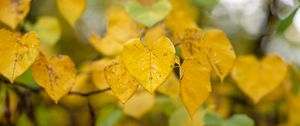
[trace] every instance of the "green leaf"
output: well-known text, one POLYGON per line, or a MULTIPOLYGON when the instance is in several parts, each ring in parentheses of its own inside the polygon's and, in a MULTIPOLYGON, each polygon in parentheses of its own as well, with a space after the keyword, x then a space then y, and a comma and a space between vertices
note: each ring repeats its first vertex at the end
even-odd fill
POLYGON ((204 117, 204 121, 207 126, 222 126, 223 124, 224 119, 217 114, 215 113, 206 113, 204 117))
POLYGON ((292 93, 296 95, 296 93, 297 95, 300 89, 300 87, 299 83, 300 85, 299 74, 300 70, 298 69, 296 65, 291 65, 290 76, 292 87, 292 93))
POLYGON ((162 20, 168 15, 172 8, 172 7, 168 0, 161 0, 157 2, 150 6, 146 7, 141 4, 137 2, 133 1, 128 2, 125 6, 126 8, 126 10, 131 18, 132 18, 137 22, 145 25, 149 27, 150 27, 162 20))
POLYGON ((219 0, 193 0, 191 1, 202 8, 206 9, 211 10, 215 7, 214 6, 218 4, 219 0))
POLYGON ((99 112, 97 117, 98 117, 96 121, 96 126, 113 126, 115 125, 122 119, 123 115, 122 111, 119 107, 115 106, 110 106, 106 107, 100 110, 100 112, 99 112))
POLYGON ((245 115, 241 114, 237 114, 233 116, 229 119, 225 121, 225 126, 254 126, 254 121, 252 119, 245 115))
POLYGON ((296 13, 299 8, 299 5, 288 17, 281 21, 277 29, 278 34, 279 33, 283 33, 293 21, 293 19, 296 13))

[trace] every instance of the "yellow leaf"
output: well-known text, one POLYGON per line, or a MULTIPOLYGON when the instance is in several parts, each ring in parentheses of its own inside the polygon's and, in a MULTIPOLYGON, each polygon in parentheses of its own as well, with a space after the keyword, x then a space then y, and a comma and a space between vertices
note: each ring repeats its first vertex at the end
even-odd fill
POLYGON ((129 100, 124 104, 123 109, 124 113, 127 115, 131 116, 135 118, 140 118, 147 112, 152 108, 155 102, 155 98, 154 95, 149 94, 148 92, 143 91, 138 93, 137 93, 129 100))
POLYGON ((61 35, 61 30, 58 19, 57 18, 49 16, 42 16, 41 18, 40 16, 34 26, 33 25, 31 29, 28 30, 36 31, 39 36, 41 40, 41 43, 50 45, 54 45, 59 39, 61 35))
POLYGON ((248 56, 244 56, 238 57, 238 58, 232 71, 231 75, 232 77, 236 82, 239 88, 256 103, 258 103, 261 98, 270 92, 278 86, 284 79, 286 75, 288 70, 287 65, 283 62, 279 56, 275 55, 270 55, 263 58, 261 62, 259 62, 255 56, 249 55, 248 56))
POLYGON ((178 38, 182 38, 180 37, 184 36, 184 32, 186 28, 197 28, 196 17, 198 10, 191 4, 191 0, 170 0, 170 1, 172 5, 172 10, 169 15, 165 18, 166 27, 170 30, 175 38, 175 43, 178 43, 178 38))
POLYGON ((4 29, 0 29, 0 47, 1 53, 0 64, 0 71, 2 75, 9 79, 11 83, 19 76, 27 70, 32 64, 35 60, 36 58, 39 54, 39 39, 36 33, 32 32, 30 32, 21 37, 17 34, 19 33, 14 33, 4 29))
POLYGON ((158 88, 158 92, 159 92, 168 96, 174 99, 177 99, 179 95, 179 80, 175 73, 172 73, 168 78, 165 83, 164 83, 158 88))
POLYGON ((150 30, 149 28, 145 34, 144 39, 144 43, 147 43, 145 44, 149 43, 154 42, 160 38, 164 36, 166 36, 165 25, 163 23, 159 23, 161 24, 158 24, 153 27, 150 28, 150 30))
POLYGON ((203 48, 203 44, 201 42, 202 35, 203 33, 202 29, 198 28, 188 28, 190 29, 185 29, 183 33, 184 33, 184 37, 183 35, 180 39, 181 43, 180 43, 179 47, 181 50, 182 55, 184 59, 194 57, 198 54, 199 51, 204 51, 203 48))
POLYGON ((60 98, 69 92, 74 84, 75 84, 76 72, 75 66, 73 62, 68 56, 60 55, 59 55, 48 57, 41 55, 35 62, 33 65, 32 70, 32 74, 33 78, 41 87, 45 88, 45 89, 47 93, 50 97, 52 99, 57 103, 60 98))
POLYGON ((210 68, 206 66, 206 62, 208 62, 206 58, 204 56, 202 60, 191 59, 187 59, 183 61, 182 68, 183 72, 183 76, 181 80, 180 90, 182 99, 185 106, 190 116, 193 117, 194 113, 196 112, 200 105, 202 105, 204 101, 208 98, 209 94, 211 91, 210 72, 210 68))
POLYGON ((112 60, 108 59, 105 59, 105 58, 94 62, 92 65, 92 78, 93 82, 98 89, 104 89, 109 88, 109 86, 106 80, 105 79, 105 72, 104 68, 111 63, 112 60))
POLYGON ((233 65, 236 57, 232 46, 230 42, 226 36, 226 34, 220 30, 216 29, 212 29, 205 33, 204 39, 204 43, 207 54, 207 56, 210 62, 212 67, 219 77, 223 80, 227 74, 231 71, 233 65))
POLYGON ((148 45, 144 45, 141 41, 137 39, 133 39, 125 43, 121 58, 122 58, 122 61, 130 74, 148 91, 152 93, 163 83, 172 71, 175 61, 175 49, 171 41, 166 37, 163 37, 152 43, 145 43, 148 45))
POLYGON ((110 86, 115 96, 123 103, 124 103, 129 99, 130 99, 137 89, 138 87, 138 83, 128 72, 123 64, 118 60, 120 59, 117 59, 114 61, 109 65, 105 67, 105 76, 106 80, 110 86))
POLYGON ((18 1, 10 0, 1 0, 0 3, 0 21, 5 24, 9 26, 10 28, 14 29, 17 27, 19 23, 23 21, 24 17, 25 18, 29 11, 30 7, 31 0, 16 0, 18 1))
POLYGON ((124 9, 125 8, 118 7, 114 7, 114 6, 108 9, 108 23, 107 34, 114 38, 116 40, 120 42, 120 43, 124 43, 128 41, 129 39, 136 38, 140 37, 141 34, 143 29, 143 26, 140 25, 135 22, 127 13, 124 9))
POLYGON ((103 38, 101 38, 94 34, 93 33, 90 37, 90 43, 94 46, 97 51, 107 56, 113 56, 118 54, 121 53, 121 52, 123 48, 123 43, 120 42, 113 38, 112 36, 108 35, 107 35, 103 38))
POLYGON ((57 5, 60 12, 67 22, 73 27, 75 26, 76 21, 80 18, 84 11, 86 6, 86 0, 57 0, 57 5))
POLYGON ((195 58, 208 57, 208 58, 211 65, 207 67, 211 67, 220 78, 222 80, 225 78, 232 68, 234 61, 236 57, 233 49, 230 42, 226 36, 225 33, 217 29, 213 29, 208 31, 204 33, 201 29, 197 28, 191 28, 185 30, 185 34, 181 39, 181 43, 179 46, 181 50, 183 58, 195 58), (204 55, 202 54, 205 53, 204 55))
POLYGON ((92 77, 92 63, 90 62, 85 62, 87 63, 83 63, 79 69, 79 70, 78 74, 79 73, 76 77, 76 80, 74 86, 72 87, 72 91, 84 93, 86 93, 98 90, 96 86, 93 82, 92 77))

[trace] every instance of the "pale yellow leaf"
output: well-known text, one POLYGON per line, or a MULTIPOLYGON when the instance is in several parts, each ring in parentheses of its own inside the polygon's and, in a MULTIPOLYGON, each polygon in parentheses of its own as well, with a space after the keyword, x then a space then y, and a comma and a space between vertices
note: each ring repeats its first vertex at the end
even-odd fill
POLYGON ((112 60, 110 59, 104 58, 102 59, 101 59, 97 61, 93 62, 92 67, 92 78, 93 82, 98 89, 104 89, 109 88, 109 86, 105 78, 105 72, 104 68, 112 62, 112 60))
POLYGON ((108 11, 107 16, 108 14, 108 21, 107 34, 115 39, 115 40, 121 42, 119 43, 124 43, 128 41, 129 39, 136 38, 140 37, 144 27, 136 23, 127 13, 124 8, 116 6, 114 6, 108 9, 108 11))
POLYGON ((149 43, 154 42, 160 38, 164 36, 166 36, 165 25, 163 23, 159 23, 161 24, 158 24, 148 29, 147 30, 144 37, 144 43, 148 44, 147 43, 151 44, 149 43))
POLYGON ((167 80, 158 88, 158 92, 159 92, 168 96, 174 99, 177 99, 180 93, 179 92, 179 80, 175 73, 171 73, 167 80))
POLYGON ((138 93, 137 93, 129 100, 124 104, 123 109, 124 113, 127 115, 131 116, 135 118, 140 118, 147 112, 152 108, 155 102, 155 96, 148 93, 148 92, 143 91, 138 93))
POLYGON ((123 44, 118 41, 111 36, 107 34, 104 38, 101 38, 94 34, 93 33, 90 37, 90 43, 94 46, 97 51, 107 56, 114 56, 121 53, 121 52, 123 48, 123 44))
POLYGON ((14 33, 10 31, 1 28, 0 33, 0 48, 1 52, 0 63, 0 73, 4 76, 9 79, 11 83, 19 76, 27 70, 35 60, 36 58, 39 54, 39 39, 36 33, 32 32, 30 32, 26 34, 21 37, 18 33, 14 33))
POLYGON ((206 66, 206 64, 207 60, 205 56, 202 60, 203 61, 196 59, 187 59, 183 61, 182 68, 183 72, 183 76, 181 80, 180 89, 182 99, 185 106, 190 116, 193 117, 194 114, 197 110, 204 102, 208 97, 211 91, 210 72, 210 68, 206 66))
POLYGON ((149 45, 144 45, 141 41, 137 39, 133 39, 125 43, 121 58, 125 66, 128 71, 139 83, 143 87, 148 91, 152 93, 163 83, 172 71, 174 66, 175 60, 175 49, 171 41, 166 37, 163 37, 152 43, 149 45))
POLYGON ((184 59, 188 58, 195 57, 199 51, 204 51, 203 43, 201 43, 202 36, 203 32, 200 28, 187 28, 189 29, 185 29, 183 33, 185 34, 180 38, 180 42, 179 48, 181 49, 181 53, 184 59))
POLYGON ((84 11, 86 6, 87 2, 86 0, 56 0, 58 9, 59 11, 68 23, 73 27, 74 27, 78 19, 80 18, 84 11))
POLYGON ((59 55, 48 57, 41 55, 35 62, 32 67, 32 74, 33 78, 39 85, 45 89, 47 93, 50 97, 52 99, 57 103, 61 97, 68 93, 71 89, 74 84, 75 84, 76 72, 75 66, 73 62, 68 56, 60 55, 59 55))
POLYGON ((206 52, 212 67, 217 74, 220 78, 223 82, 223 80, 227 74, 231 71, 233 65, 236 57, 232 46, 228 38, 227 38, 225 33, 220 30, 216 29, 211 29, 213 30, 210 30, 205 33, 203 42, 204 42, 206 52))
POLYGON ((236 82, 239 88, 256 103, 264 96, 269 93, 273 90, 283 81, 286 76, 288 68, 286 64, 282 60, 279 56, 275 55, 269 55, 263 58, 261 62, 259 62, 255 56, 249 55, 248 56, 244 56, 238 57, 238 58, 232 70, 231 75, 232 77, 236 82))
POLYGON ((112 91, 117 98, 123 103, 127 102, 128 99, 130 99, 137 89, 138 87, 138 83, 128 72, 123 64, 118 60, 120 59, 117 59, 105 67, 105 77, 107 82, 110 86, 112 91))
POLYGON ((15 30, 19 23, 21 23, 28 13, 30 9, 31 1, 32 0, 0 0, 0 21, 5 24, 9 26, 11 28, 15 30))

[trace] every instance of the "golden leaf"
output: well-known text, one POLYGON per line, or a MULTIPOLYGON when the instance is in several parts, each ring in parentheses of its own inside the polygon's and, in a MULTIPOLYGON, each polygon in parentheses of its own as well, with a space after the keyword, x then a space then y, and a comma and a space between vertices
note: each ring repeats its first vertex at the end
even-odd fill
POLYGON ((31 0, 16 0, 18 1, 10 0, 0 0, 0 21, 9 26, 10 28, 15 29, 18 25, 21 21, 22 22, 24 18, 25 18, 29 11, 30 7, 31 0))
POLYGON ((189 29, 186 29, 184 35, 181 39, 181 43, 179 46, 181 50, 183 58, 197 58, 208 57, 209 62, 211 65, 207 66, 212 68, 220 78, 222 82, 225 77, 226 77, 232 68, 233 65, 236 57, 234 51, 230 42, 226 36, 225 33, 217 29, 213 29, 208 31, 204 33, 201 29, 197 28, 193 28, 189 29))
POLYGON ((130 74, 147 90, 151 93, 155 93, 154 92, 166 79, 172 71, 175 61, 175 49, 171 41, 166 37, 162 37, 155 42, 149 43, 145 43, 148 45, 144 45, 141 41, 137 39, 133 39, 125 43, 121 58, 122 58, 122 61, 130 74))
POLYGON ((123 64, 118 60, 120 59, 117 59, 114 61, 109 65, 105 67, 105 77, 108 84, 110 85, 111 89, 116 97, 123 103, 127 102, 128 99, 130 99, 137 89, 138 87, 138 83, 128 72, 123 64))
POLYGON ((135 118, 140 118, 147 112, 152 108, 155 102, 155 96, 148 93, 149 92, 142 91, 137 93, 129 100, 124 104, 123 109, 124 113, 127 115, 131 116, 135 118))
POLYGON ((261 98, 270 92, 278 86, 284 79, 286 75, 288 70, 287 65, 283 62, 279 56, 275 55, 270 55, 263 58, 261 62, 259 62, 255 56, 249 55, 248 56, 244 56, 238 57, 238 58, 233 69, 232 70, 231 75, 232 77, 236 82, 239 88, 256 103, 258 103, 261 98))
POLYGON ((210 62, 212 67, 217 74, 221 79, 223 82, 223 80, 227 74, 231 71, 233 65, 236 57, 232 46, 230 42, 226 36, 226 34, 220 30, 216 29, 212 29, 205 33, 204 40, 204 44, 207 54, 207 56, 210 62))
POLYGON ((27 70, 32 64, 35 60, 36 58, 39 54, 39 39, 36 33, 32 32, 30 32, 21 37, 17 34, 19 33, 14 33, 4 29, 0 29, 0 48, 1 52, 0 65, 0 71, 2 75, 9 79, 11 83, 19 76, 27 70))
POLYGON ((202 57, 204 58, 201 60, 191 59, 187 59, 183 61, 182 68, 183 72, 183 76, 181 80, 180 89, 182 99, 185 106, 190 116, 192 117, 199 107, 208 98, 209 94, 211 91, 210 72, 210 68, 206 66, 206 62, 208 62, 206 57, 202 57))
POLYGON ((93 82, 98 89, 104 89, 109 88, 109 86, 106 80, 105 79, 105 72, 104 68, 111 63, 112 60, 104 58, 94 62, 92 65, 92 78, 93 82))
POLYGON ((86 6, 86 0, 57 0, 57 5, 60 12, 67 22, 73 27, 75 26, 76 21, 80 18, 84 11, 86 6))
POLYGON ((47 93, 50 97, 52 99, 57 103, 60 98, 69 92, 74 84, 75 84, 76 72, 75 66, 73 62, 68 56, 60 55, 59 55, 48 57, 41 55, 35 62, 32 67, 32 74, 33 78, 41 87, 45 88, 45 89, 47 93))

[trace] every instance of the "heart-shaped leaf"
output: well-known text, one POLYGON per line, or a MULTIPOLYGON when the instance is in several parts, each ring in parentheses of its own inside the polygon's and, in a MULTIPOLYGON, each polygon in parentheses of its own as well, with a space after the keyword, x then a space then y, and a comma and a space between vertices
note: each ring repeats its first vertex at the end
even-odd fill
POLYGON ((131 18, 132 18, 136 21, 149 27, 153 26, 153 25, 162 20, 168 15, 172 8, 172 7, 168 0, 161 0, 156 3, 152 4, 154 5, 148 6, 146 7, 141 4, 137 2, 132 1, 126 4, 126 10, 131 18))
POLYGON ((11 32, 7 30, 1 28, 0 33, 0 48, 1 52, 0 63, 0 73, 4 76, 9 79, 11 83, 20 75, 26 71, 31 65, 39 54, 39 39, 37 34, 33 32, 30 32, 21 37, 18 33, 11 32))
POLYGON ((128 71, 139 83, 143 87, 151 93, 153 93, 167 78, 172 71, 174 66, 175 60, 175 49, 171 41, 166 37, 162 37, 155 42, 151 42, 143 44, 139 39, 136 39, 130 40, 126 43, 125 43, 121 58, 125 66, 128 71))
POLYGON ((270 92, 274 89, 283 81, 286 76, 288 68, 286 64, 282 60, 279 56, 275 55, 271 56, 267 56, 263 58, 261 62, 259 62, 255 56, 242 56, 238 58, 234 67, 232 71, 231 75, 233 78, 237 83, 238 87, 256 103, 264 96, 270 92))
POLYGON ((41 87, 45 88, 46 91, 50 97, 52 99, 57 103, 59 99, 69 92, 75 83, 76 73, 75 65, 74 64, 72 60, 67 56, 62 55, 58 55, 50 57, 47 57, 43 55, 41 55, 35 62, 33 65, 32 70, 32 75, 34 79, 41 87))

